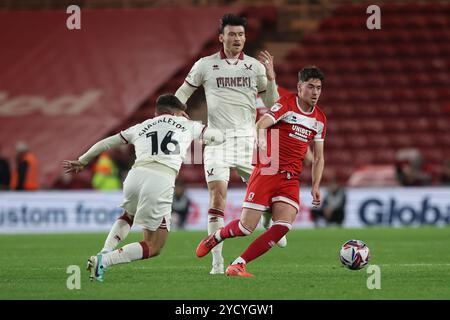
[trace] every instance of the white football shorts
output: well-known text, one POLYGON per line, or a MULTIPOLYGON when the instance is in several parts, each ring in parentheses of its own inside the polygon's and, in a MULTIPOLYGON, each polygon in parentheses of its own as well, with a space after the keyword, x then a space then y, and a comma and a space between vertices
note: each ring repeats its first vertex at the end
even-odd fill
POLYGON ((228 182, 230 177, 230 169, 235 168, 238 174, 245 183, 249 178, 253 170, 252 162, 254 143, 254 136, 245 136, 243 137, 227 137, 223 144, 212 146, 206 146, 204 150, 204 169, 206 182, 217 181, 224 181, 228 182))
POLYGON ((174 186, 176 175, 176 171, 162 164, 155 163, 150 166, 138 167, 133 167, 129 172, 124 182, 123 188, 124 196, 123 202, 120 206, 134 217, 134 224, 151 231, 156 231, 162 224, 164 218, 167 230, 170 231, 170 227, 174 186))

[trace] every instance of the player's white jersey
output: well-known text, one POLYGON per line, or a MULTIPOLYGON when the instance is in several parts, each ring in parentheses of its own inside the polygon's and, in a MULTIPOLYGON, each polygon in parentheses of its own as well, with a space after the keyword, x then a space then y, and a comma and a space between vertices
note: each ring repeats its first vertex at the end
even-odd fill
POLYGON ((221 52, 199 59, 194 65, 186 78, 186 83, 194 87, 204 86, 208 110, 208 127, 215 128, 223 131, 227 131, 227 135, 240 136, 253 136, 256 117, 256 100, 257 94, 265 91, 267 86, 267 80, 265 68, 258 60, 254 58, 241 53, 238 59, 227 59, 222 48, 221 52), (230 129, 236 130, 235 134, 230 134, 230 129))
POLYGON ((187 151, 193 139, 200 139, 205 126, 199 123, 180 116, 174 116, 170 114, 164 114, 145 121, 120 132, 121 137, 127 142, 134 145, 136 157, 135 165, 156 161, 179 171, 187 151))

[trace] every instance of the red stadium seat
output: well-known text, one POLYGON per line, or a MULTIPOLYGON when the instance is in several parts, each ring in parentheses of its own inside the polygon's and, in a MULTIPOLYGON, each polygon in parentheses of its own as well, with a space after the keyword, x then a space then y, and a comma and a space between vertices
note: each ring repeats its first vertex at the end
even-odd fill
POLYGON ((371 134, 373 135, 369 135, 368 140, 367 148, 369 149, 376 148, 387 148, 390 146, 390 142, 389 138, 385 135, 379 135, 371 134))
POLYGON ((382 119, 385 132, 389 134, 395 132, 396 134, 399 132, 406 132, 408 129, 408 125, 409 121, 405 119, 400 119, 395 117, 391 117, 389 118, 384 118, 382 119))
POLYGON ((338 164, 344 164, 344 165, 352 162, 352 154, 349 152, 345 150, 341 149, 337 149, 336 151, 330 151, 330 152, 326 154, 326 160, 328 164, 328 161, 338 164))
POLYGON ((365 149, 368 145, 369 140, 368 140, 367 136, 362 133, 357 133, 350 136, 347 136, 347 141, 351 141, 351 146, 356 148, 359 150, 365 149))
POLYGON ((391 135, 390 138, 391 143, 394 147, 401 148, 413 147, 415 144, 413 137, 406 133, 398 133, 391 135))
POLYGON ((393 164, 395 161, 395 155, 396 151, 390 147, 389 143, 387 143, 381 148, 376 149, 372 149, 373 153, 373 163, 384 164, 393 164))
POLYGON ((384 127, 383 122, 378 119, 374 118, 366 118, 361 120, 361 124, 363 132, 372 133, 377 136, 381 133, 383 133, 384 127))

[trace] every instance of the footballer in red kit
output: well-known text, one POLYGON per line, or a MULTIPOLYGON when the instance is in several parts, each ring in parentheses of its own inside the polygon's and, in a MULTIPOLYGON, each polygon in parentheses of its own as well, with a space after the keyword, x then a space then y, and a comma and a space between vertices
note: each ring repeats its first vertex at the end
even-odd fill
POLYGON ((323 142, 326 134, 326 117, 317 105, 314 105, 313 110, 309 112, 302 111, 297 94, 290 94, 281 98, 265 115, 267 121, 272 121, 273 125, 267 129, 267 138, 264 136, 267 152, 267 159, 271 162, 261 160, 261 151, 256 154, 257 163, 249 181, 243 207, 266 211, 275 202, 281 201, 287 203, 299 210, 299 193, 300 185, 299 176, 301 172, 303 160, 308 150, 308 146, 313 142, 323 142))
POLYGON ((263 212, 270 209, 272 213, 273 225, 250 244, 248 248, 226 268, 226 275, 248 277, 253 275, 245 270, 248 263, 269 251, 273 245, 286 235, 291 228, 299 209, 300 174, 302 169, 302 162, 308 150, 309 145, 313 143, 312 182, 311 194, 313 198, 312 207, 318 207, 321 201, 320 184, 324 167, 324 158, 323 154, 326 131, 326 117, 317 104, 321 93, 324 76, 319 68, 312 66, 300 70, 296 94, 289 94, 279 99, 265 115, 257 122, 256 127, 257 132, 256 139, 258 150, 256 157, 256 164, 249 181, 240 219, 232 221, 216 232, 203 239, 199 244, 196 251, 197 257, 203 257, 225 239, 250 235, 256 228, 263 212))

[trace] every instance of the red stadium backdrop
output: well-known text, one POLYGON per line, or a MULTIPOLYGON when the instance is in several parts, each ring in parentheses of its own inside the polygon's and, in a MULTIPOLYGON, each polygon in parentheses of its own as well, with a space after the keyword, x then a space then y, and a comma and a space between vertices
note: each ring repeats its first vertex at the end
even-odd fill
POLYGON ((50 185, 60 173, 60 160, 74 157, 119 125, 137 109, 141 103, 172 77, 174 73, 191 60, 217 31, 218 22, 224 11, 239 12, 239 8, 188 8, 110 10, 82 10, 82 30, 71 31, 66 28, 67 15, 64 10, 28 12, 0 12, 0 38, 3 44, 0 54, 0 134, 6 155, 12 158, 14 154, 14 144, 20 140, 26 141, 37 155, 40 165, 40 181, 50 185))

